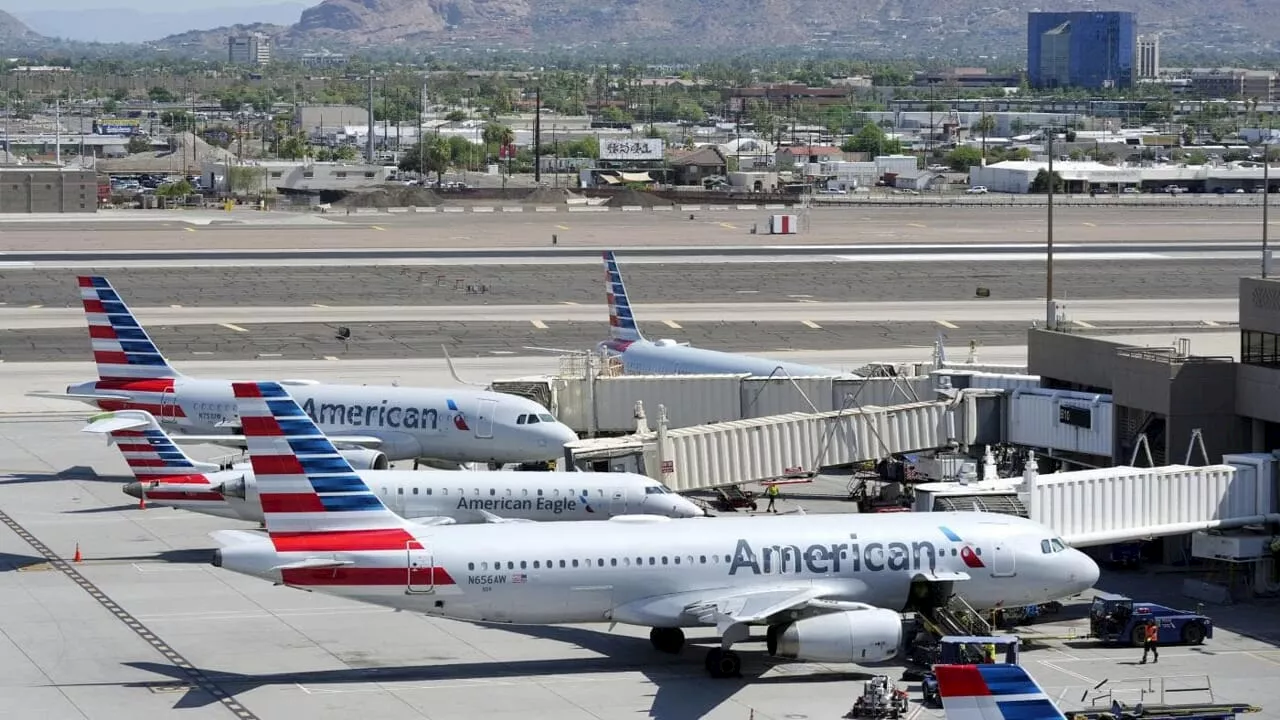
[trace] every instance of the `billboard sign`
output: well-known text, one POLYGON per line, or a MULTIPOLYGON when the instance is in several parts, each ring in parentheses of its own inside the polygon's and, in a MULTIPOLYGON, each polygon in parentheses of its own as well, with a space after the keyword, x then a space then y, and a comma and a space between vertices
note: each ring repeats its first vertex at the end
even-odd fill
POLYGON ((664 156, 664 141, 659 138, 647 138, 643 139, 599 139, 599 160, 617 160, 647 161, 662 160, 664 156))
POLYGON ((137 119, 111 118, 102 118, 94 121, 93 126, 93 130, 94 134, 105 135, 130 135, 139 134, 141 130, 141 121, 137 119))

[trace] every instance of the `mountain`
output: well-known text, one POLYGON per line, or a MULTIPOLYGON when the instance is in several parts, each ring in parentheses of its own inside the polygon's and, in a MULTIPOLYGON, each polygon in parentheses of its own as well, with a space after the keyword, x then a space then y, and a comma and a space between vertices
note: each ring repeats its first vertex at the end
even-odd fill
POLYGON ((0 9, 0 40, 6 41, 27 40, 32 40, 37 39, 41 36, 34 32, 26 25, 16 17, 0 9))
MULTIPOLYGON (((722 48, 737 51, 799 46, 869 57, 943 57, 961 54, 1020 60, 1025 48, 1026 11, 1039 8, 1039 0, 680 0, 325 0, 303 11, 298 22, 277 38, 281 47, 333 46, 440 46, 440 42, 478 46, 499 44, 536 46, 632 44, 637 51, 667 47, 722 48)), ((1271 0, 1222 0, 1208 5, 1199 0, 1128 0, 1123 8, 1137 13, 1141 33, 1161 32, 1163 51, 1205 51, 1220 54, 1250 55, 1280 51, 1280 4, 1271 0)), ((1061 0, 1053 5, 1054 10, 1099 10, 1095 0, 1061 0)))
POLYGON ((76 41, 117 43, 141 43, 191 31, 219 28, 231 22, 238 24, 253 24, 262 23, 285 26, 295 24, 307 6, 304 2, 277 2, 239 8, 190 8, 178 11, 160 12, 145 12, 133 9, 108 7, 77 10, 30 10, 19 14, 27 25, 43 35, 76 41))

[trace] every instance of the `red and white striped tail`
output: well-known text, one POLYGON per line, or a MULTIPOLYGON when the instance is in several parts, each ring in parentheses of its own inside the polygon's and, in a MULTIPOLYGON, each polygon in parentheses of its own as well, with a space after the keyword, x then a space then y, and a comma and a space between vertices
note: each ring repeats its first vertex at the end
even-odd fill
POLYGON ((78 280, 83 306, 86 314, 94 357, 98 368, 100 381, 112 384, 121 384, 150 379, 170 379, 182 376, 171 367, 106 278, 101 276, 80 276, 78 280))
POLYGON ((410 524, 389 510, 364 482, 322 432, 279 384, 272 382, 238 382, 232 384, 250 458, 254 470, 267 529, 279 551, 404 550, 418 545, 415 538, 407 529, 410 524))

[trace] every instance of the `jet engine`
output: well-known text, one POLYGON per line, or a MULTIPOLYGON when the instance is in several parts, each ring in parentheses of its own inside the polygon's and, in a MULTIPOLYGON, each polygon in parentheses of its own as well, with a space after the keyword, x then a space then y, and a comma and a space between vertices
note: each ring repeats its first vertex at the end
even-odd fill
POLYGON ((340 453, 355 470, 385 470, 389 468, 389 463, 387 455, 381 451, 361 448, 357 449, 340 450, 340 453))
POLYGON ((767 635, 767 650, 772 656, 811 662, 873 663, 889 660, 898 654, 902 638, 902 620, 897 612, 883 609, 868 609, 826 614, 770 626, 767 635))

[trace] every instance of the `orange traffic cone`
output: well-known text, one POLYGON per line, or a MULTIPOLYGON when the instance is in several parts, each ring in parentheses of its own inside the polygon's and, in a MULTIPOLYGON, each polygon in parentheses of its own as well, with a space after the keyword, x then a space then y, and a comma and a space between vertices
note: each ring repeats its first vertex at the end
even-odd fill
POLYGON ((145 492, 140 494, 140 498, 139 502, 138 509, 143 510, 147 509, 146 501, 145 492))
POLYGON ((79 544, 76 543, 74 555, 72 561, 75 563, 82 563, 82 556, 79 544))

